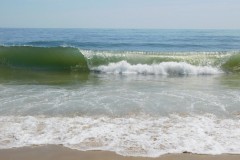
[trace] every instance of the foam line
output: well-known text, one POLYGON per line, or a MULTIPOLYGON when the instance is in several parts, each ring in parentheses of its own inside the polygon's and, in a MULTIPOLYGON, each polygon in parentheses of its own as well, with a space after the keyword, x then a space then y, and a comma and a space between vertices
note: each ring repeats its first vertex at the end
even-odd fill
POLYGON ((122 62, 112 63, 108 64, 110 65, 103 65, 92 69, 99 72, 107 73, 120 74, 132 74, 161 75, 210 75, 219 74, 223 72, 217 68, 216 68, 209 66, 196 66, 183 62, 164 62, 157 64, 148 65, 146 64, 142 64, 132 65, 125 61, 120 61, 122 62))
POLYGON ((24 117, 8 116, 0 116, 0 149, 6 148, 52 144, 63 145, 70 148, 81 150, 105 150, 114 151, 121 155, 132 156, 139 156, 156 157, 168 153, 176 153, 189 152, 201 154, 221 154, 225 153, 240 154, 240 121, 239 117, 235 119, 221 119, 211 114, 199 115, 181 115, 173 114, 166 117, 153 117, 145 115, 140 115, 136 116, 115 118, 111 117, 54 117, 50 118, 44 117, 34 117, 28 116, 24 117))

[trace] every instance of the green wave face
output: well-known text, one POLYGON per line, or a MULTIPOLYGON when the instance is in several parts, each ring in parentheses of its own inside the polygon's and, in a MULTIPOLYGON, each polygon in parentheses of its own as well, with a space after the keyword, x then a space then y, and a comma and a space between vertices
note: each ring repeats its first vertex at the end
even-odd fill
POLYGON ((56 71, 82 71, 84 72, 89 71, 87 63, 84 57, 79 51, 79 50, 75 48, 65 47, 59 47, 45 48, 41 47, 19 46, 14 46, 8 47, 0 46, 0 66, 15 69, 17 68, 33 70, 56 71))
POLYGON ((240 72, 240 53, 233 55, 222 65, 223 70, 227 71, 228 72, 240 72))

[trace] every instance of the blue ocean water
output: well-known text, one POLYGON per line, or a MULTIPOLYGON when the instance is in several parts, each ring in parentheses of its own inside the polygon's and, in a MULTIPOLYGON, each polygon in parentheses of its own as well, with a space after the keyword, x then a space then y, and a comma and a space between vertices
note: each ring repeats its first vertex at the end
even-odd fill
POLYGON ((45 46, 49 47, 56 46, 71 46, 89 50, 106 50, 129 51, 158 51, 156 52, 164 51, 168 52, 195 51, 236 51, 240 50, 240 30, 162 30, 154 29, 150 30, 140 29, 8 29, 0 28, 0 45, 18 45, 45 46))
POLYGON ((18 147, 54 144, 80 150, 104 150, 113 151, 121 155, 132 156, 157 157, 164 154, 188 152, 200 154, 221 154, 225 153, 240 154, 240 34, 240 30, 153 30, 131 29, 8 29, 0 28, 0 149, 18 147))

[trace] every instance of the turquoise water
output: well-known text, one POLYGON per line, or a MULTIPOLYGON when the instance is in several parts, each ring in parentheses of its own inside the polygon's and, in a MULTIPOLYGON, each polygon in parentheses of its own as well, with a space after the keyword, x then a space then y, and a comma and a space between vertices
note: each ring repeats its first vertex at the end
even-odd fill
POLYGON ((0 29, 0 148, 7 148, 38 145, 55 144, 81 150, 105 150, 114 151, 122 155, 155 157, 163 154, 188 152, 204 154, 240 153, 239 145, 240 141, 240 70, 240 30, 133 30, 91 29, 0 29))

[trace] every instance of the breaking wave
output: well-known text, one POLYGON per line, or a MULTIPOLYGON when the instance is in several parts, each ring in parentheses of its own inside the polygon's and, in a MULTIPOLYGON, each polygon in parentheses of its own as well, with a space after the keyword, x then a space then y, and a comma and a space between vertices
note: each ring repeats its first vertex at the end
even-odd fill
POLYGON ((68 47, 48 47, 14 46, 0 46, 0 68, 32 70, 57 71, 67 71, 88 72, 90 71, 102 73, 133 74, 138 74, 169 75, 208 75, 217 74, 225 72, 240 72, 240 54, 232 52, 176 52, 168 53, 146 52, 132 52, 102 51, 80 50, 76 48, 68 47))
POLYGON ((89 68, 94 71, 99 72, 107 73, 134 74, 142 74, 175 75, 206 75, 217 74, 225 72, 240 72, 240 54, 237 52, 158 52, 134 52, 124 51, 120 52, 116 51, 101 51, 81 50, 81 51, 87 60, 89 68))
POLYGON ((112 63, 108 64, 110 65, 104 66, 100 66, 96 68, 93 69, 96 71, 105 73, 124 74, 144 74, 149 75, 147 74, 154 75, 210 75, 222 73, 219 69, 211 67, 212 66, 196 66, 189 64, 185 62, 163 62, 159 64, 151 64, 153 65, 142 64, 132 65, 125 61, 120 61, 122 62, 112 63))

